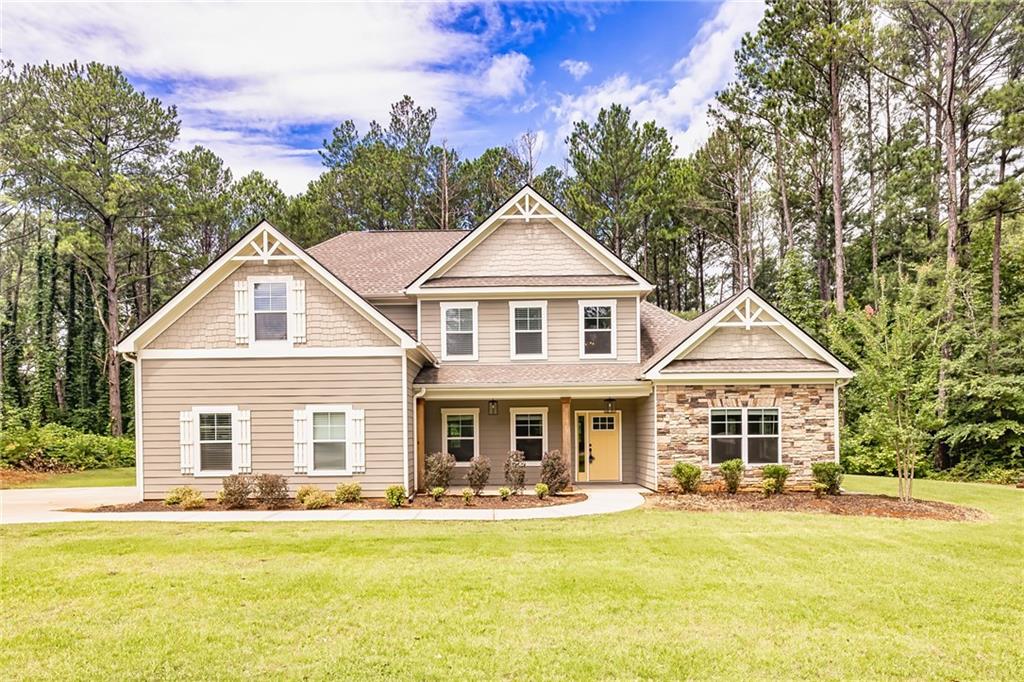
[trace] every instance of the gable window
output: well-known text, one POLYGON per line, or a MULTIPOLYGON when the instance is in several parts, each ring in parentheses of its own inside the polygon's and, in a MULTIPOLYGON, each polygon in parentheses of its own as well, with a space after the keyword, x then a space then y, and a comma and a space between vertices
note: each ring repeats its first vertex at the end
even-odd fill
POLYGON ((780 463, 781 459, 781 442, 780 413, 778 408, 711 408, 710 413, 710 464, 719 464, 730 459, 740 459, 746 464, 755 465, 780 463))
POLYGON ((614 299, 604 301, 579 301, 580 354, 580 358, 616 358, 616 327, 615 323, 616 307, 614 299))
POLYGON ((289 279, 275 279, 273 280, 254 280, 252 286, 253 314, 253 340, 258 341, 288 341, 288 297, 289 279))
POLYGON ((443 446, 446 452, 454 456, 458 465, 466 465, 478 453, 478 434, 479 409, 453 409, 451 410, 442 410, 442 426, 444 437, 443 446))
POLYGON ((510 413, 512 436, 511 449, 522 452, 526 462, 539 464, 547 447, 547 408, 511 408, 510 413))
POLYGON ((234 447, 233 430, 233 413, 229 411, 223 412, 198 412, 198 419, 199 426, 198 437, 199 464, 198 474, 212 474, 219 475, 233 473, 233 451, 234 447))
POLYGON ((547 354, 547 338, 546 301, 537 302, 509 302, 511 334, 510 345, 512 359, 545 359, 547 354))
POLYGON ((347 453, 346 424, 347 414, 342 411, 324 411, 312 409, 312 470, 317 473, 332 472, 344 472, 348 471, 347 453))
POLYGON ((477 360, 477 303, 441 303, 442 341, 442 360, 477 360))

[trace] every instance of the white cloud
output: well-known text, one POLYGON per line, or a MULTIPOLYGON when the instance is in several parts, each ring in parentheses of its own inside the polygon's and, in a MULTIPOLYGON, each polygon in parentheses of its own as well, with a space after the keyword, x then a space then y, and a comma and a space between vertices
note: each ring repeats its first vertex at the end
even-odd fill
POLYGON ((707 113, 708 107, 714 100, 716 91, 728 83, 734 72, 734 54, 744 33, 755 30, 764 12, 764 3, 728 1, 721 4, 714 16, 701 26, 686 55, 676 62, 672 69, 673 80, 636 80, 625 74, 616 75, 577 94, 560 93, 559 101, 549 109, 559 125, 558 137, 563 140, 571 131, 573 121, 594 120, 599 110, 616 103, 630 107, 635 119, 643 121, 652 120, 667 128, 680 154, 684 155, 698 148, 710 134, 711 126, 707 113))
MULTIPOLYGON (((98 61, 121 66, 131 77, 155 83, 178 108, 185 127, 205 134, 215 153, 260 167, 294 193, 317 173, 318 160, 312 150, 292 149, 283 143, 291 126, 330 125, 351 117, 363 126, 369 119, 386 117, 390 104, 409 93, 420 105, 437 107, 439 128, 457 130, 467 109, 486 97, 501 100, 524 92, 531 67, 528 57, 516 51, 491 57, 508 25, 498 8, 484 8, 471 23, 456 28, 453 19, 473 10, 467 6, 446 4, 338 3, 134 3, 106 4, 7 3, 3 9, 3 54, 19 63, 98 61)), ((536 22, 513 26, 522 35, 544 28, 536 22)))
POLYGON ((579 60, 565 59, 560 63, 560 67, 572 76, 577 82, 591 71, 591 66, 588 62, 579 60))

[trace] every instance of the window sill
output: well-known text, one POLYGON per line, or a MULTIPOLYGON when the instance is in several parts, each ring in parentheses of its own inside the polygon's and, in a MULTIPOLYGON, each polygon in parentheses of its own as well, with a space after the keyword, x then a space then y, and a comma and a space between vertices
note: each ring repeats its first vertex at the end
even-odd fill
POLYGON ((352 472, 348 470, 311 470, 305 476, 312 477, 346 476, 353 476, 352 472))
POLYGON ((225 470, 223 471, 196 471, 192 476, 196 478, 206 478, 227 477, 235 474, 236 472, 232 470, 225 470))
POLYGON ((474 355, 472 356, 442 356, 442 362, 467 362, 478 361, 478 355, 474 355))
MULTIPOLYGON (((785 463, 780 461, 776 462, 753 463, 743 462, 745 467, 759 467, 775 465, 781 465, 785 463)), ((716 468, 720 467, 722 463, 709 463, 709 466, 716 468)))
POLYGON ((581 360, 617 360, 617 354, 582 354, 579 356, 581 360))
POLYGON ((546 353, 541 355, 516 355, 510 356, 510 361, 535 361, 542 360, 546 361, 548 359, 546 353))

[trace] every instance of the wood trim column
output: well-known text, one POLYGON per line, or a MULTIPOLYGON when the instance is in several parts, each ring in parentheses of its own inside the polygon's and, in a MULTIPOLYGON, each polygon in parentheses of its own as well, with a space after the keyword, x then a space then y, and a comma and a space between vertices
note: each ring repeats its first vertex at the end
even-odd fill
POLYGON ((416 463, 417 461, 415 486, 417 491, 422 491, 424 487, 425 455, 425 401, 422 397, 416 399, 416 463))
POLYGON ((562 454, 566 461, 567 471, 570 471, 570 479, 569 488, 571 491, 574 478, 574 461, 573 450, 574 434, 571 411, 571 398, 567 397, 561 398, 562 433, 562 454))

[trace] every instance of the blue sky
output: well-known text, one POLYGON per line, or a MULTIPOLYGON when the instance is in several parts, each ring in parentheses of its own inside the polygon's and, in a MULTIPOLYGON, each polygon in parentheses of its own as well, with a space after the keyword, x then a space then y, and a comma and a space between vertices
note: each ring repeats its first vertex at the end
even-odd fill
POLYGON ((564 140, 574 121, 593 119, 600 108, 616 102, 629 105, 640 120, 655 120, 670 130, 680 154, 690 152, 707 137, 706 110, 716 91, 732 78, 733 54, 744 32, 754 29, 764 10, 761 1, 482 5, 455 3, 377 4, 327 3, 52 3, 6 1, 0 4, 0 51, 17 63, 97 60, 121 66, 135 85, 177 107, 182 123, 181 148, 203 143, 224 158, 237 176, 256 168, 279 181, 286 192, 297 193, 321 171, 316 150, 335 123, 352 117, 362 131, 370 119, 385 120, 390 104, 408 93, 421 105, 438 109, 435 135, 469 157, 490 146, 505 145, 527 129, 539 133, 542 163, 562 164, 564 140))

